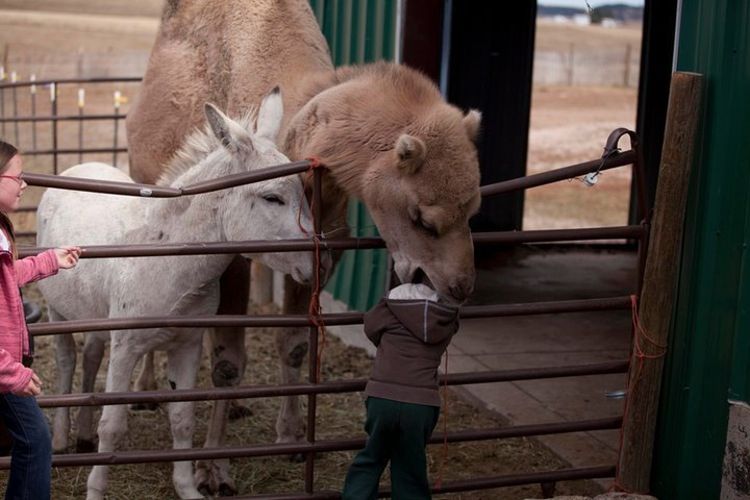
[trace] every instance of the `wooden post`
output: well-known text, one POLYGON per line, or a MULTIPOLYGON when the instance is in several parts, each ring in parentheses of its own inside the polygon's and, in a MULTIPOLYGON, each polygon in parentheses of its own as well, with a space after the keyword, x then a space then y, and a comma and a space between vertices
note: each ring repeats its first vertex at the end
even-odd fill
POLYGON ((702 75, 678 72, 673 74, 672 78, 665 133, 649 246, 639 306, 639 314, 642 331, 636 333, 628 378, 628 391, 623 424, 623 440, 619 458, 618 485, 629 492, 648 492, 649 486, 662 371, 675 297, 681 247, 682 229, 694 147, 698 126, 702 93, 702 75))
POLYGON ((623 85, 626 89, 629 85, 630 76, 631 58, 632 46, 628 43, 626 46, 624 61, 623 85))

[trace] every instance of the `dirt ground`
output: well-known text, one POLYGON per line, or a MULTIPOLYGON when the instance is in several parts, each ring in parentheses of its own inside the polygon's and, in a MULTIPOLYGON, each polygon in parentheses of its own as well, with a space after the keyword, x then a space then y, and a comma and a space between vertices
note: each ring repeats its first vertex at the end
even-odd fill
MULTIPOLYGON (((528 155, 528 173, 532 174, 599 158, 610 132, 619 127, 635 128, 636 89, 611 87, 538 87, 533 90, 528 155)), ((525 202, 524 229, 542 229, 627 225, 631 168, 627 166, 602 172, 596 186, 588 187, 579 180, 564 181, 527 190, 525 202)), ((629 140, 623 137, 620 146, 624 149, 629 148, 629 140)))
MULTIPOLYGON (((95 3, 83 0, 0 0, 0 44, 7 58, 17 57, 25 66, 18 70, 22 80, 32 71, 34 58, 41 54, 66 61, 71 52, 116 54, 126 50, 145 59, 155 36, 161 2, 146 0, 101 0, 95 3)), ((635 120, 635 89, 600 87, 538 87, 534 89, 529 140, 529 174, 597 158, 610 131, 619 126, 633 127, 635 120)), ((630 176, 628 168, 605 172, 596 187, 588 188, 576 180, 527 191, 525 229, 625 224, 627 217, 627 205, 630 176)), ((489 476, 524 471, 557 469, 566 465, 532 438, 449 445, 443 476, 445 482, 472 476, 489 476)), ((302 465, 290 464, 285 458, 233 460, 234 474, 242 494, 302 490, 302 465)), ((170 464, 114 467, 110 473, 110 498, 169 498, 173 495, 170 464)), ((359 394, 320 396, 319 435, 321 439, 362 435, 363 405, 359 394)), ((251 400, 252 417, 230 424, 228 445, 273 442, 278 398, 251 400)), ((156 412, 130 412, 130 434, 123 448, 132 450, 170 447, 166 413, 164 407, 156 412)), ((253 329, 248 336, 249 369, 244 384, 277 383, 278 377, 271 331, 253 329)), ((365 353, 330 338, 325 357, 324 380, 367 376, 371 361, 365 353)), ((506 425, 502 418, 465 402, 452 391, 447 417, 451 430, 483 428, 506 425)), ((339 489, 352 453, 322 453, 316 469, 316 489, 339 489)), ((88 468, 67 468, 54 470, 54 498, 81 498, 84 494, 88 468)), ((541 496, 538 484, 531 486, 448 495, 442 498, 511 499, 541 496)), ((114 127, 110 121, 85 124, 84 141, 86 147, 111 147, 114 127)), ((86 112, 111 113, 113 85, 87 87, 86 112)), ((35 367, 49 385, 55 378, 52 338, 38 339, 39 358, 35 367)), ((61 147, 77 147, 79 126, 73 122, 62 122, 58 130, 61 147)), ((592 494, 600 490, 593 482, 560 483, 559 493, 592 494)), ((76 86, 60 89, 60 113, 76 113, 76 86)), ((209 405, 199 404, 195 443, 199 446, 204 436, 209 405)), ((51 172, 51 157, 26 157, 29 171, 51 172)), ((546 29, 545 43, 564 43, 572 33, 562 33, 555 27, 546 29)), ((430 477, 437 478, 441 453, 440 446, 430 447, 430 477)), ((37 130, 39 149, 51 143, 52 128, 40 124, 37 130)), ((21 125, 19 143, 24 150, 31 150, 31 126, 21 125)), ((583 36, 592 43, 613 36, 612 32, 586 31, 583 36)), ((24 215, 15 218, 21 230, 34 228, 34 216, 24 215)), ((47 88, 40 91, 38 114, 48 112, 47 88)), ((19 116, 29 112, 30 96, 19 97, 19 116)), ((25 204, 34 205, 42 190, 30 189, 25 204)), ((79 162, 75 154, 60 158, 60 165, 69 166, 79 162)), ((209 386, 205 361, 198 385, 209 386)), ((111 155, 92 155, 84 159, 112 162, 111 155)), ((138 86, 132 85, 120 88, 131 100, 138 86)), ((119 122, 118 143, 124 144, 124 122, 119 122)), ((2 136, 14 139, 14 129, 7 125, 2 136)), ((33 287, 28 293, 29 297, 41 302, 33 287)), ((7 117, 11 95, 4 95, 7 117)), ((103 389, 103 371, 97 389, 103 389)), ((48 384, 47 393, 55 392, 48 384)), ((632 40, 632 33, 622 35, 632 40)), ((127 103, 120 112, 127 113, 127 103)))
MULTIPOLYGON (((533 439, 517 438, 501 440, 454 444, 449 445, 446 453, 440 445, 429 446, 428 465, 432 479, 442 475, 444 482, 468 478, 565 468, 566 464, 533 439)), ((290 463, 286 457, 232 460, 233 476, 241 493, 246 495, 287 491, 303 491, 304 464, 290 463)), ((171 463, 111 467, 108 499, 172 498, 171 463)), ((319 439, 349 438, 363 435, 364 409, 361 394, 322 395, 318 399, 317 435, 319 439)), ((228 428, 227 446, 239 446, 273 442, 275 438, 275 421, 280 402, 279 398, 264 398, 249 401, 253 416, 230 423, 228 428)), ((272 329, 249 329, 247 339, 248 369, 242 384, 275 384, 280 382, 272 329)), ((132 450, 169 448, 171 444, 166 408, 162 407, 154 412, 129 412, 129 433, 122 448, 132 450)), ((323 356, 322 380, 337 380, 367 377, 372 361, 363 350, 345 346, 329 334, 323 356)), ((455 392, 449 390, 447 410, 443 411, 435 433, 440 436, 445 418, 451 431, 499 427, 507 424, 502 418, 465 401, 455 392)), ((315 488, 339 490, 348 466, 353 458, 353 452, 321 453, 316 462, 315 488)), ((53 469, 53 498, 58 499, 77 499, 85 495, 88 466, 53 469)), ((436 496, 436 498, 498 500, 541 497, 540 485, 525 486, 436 496)), ((37 356, 34 367, 47 384, 46 393, 53 394, 55 375, 53 341, 52 337, 37 337, 37 356)), ((600 487, 589 480, 559 483, 557 491, 561 494, 596 494, 600 487)), ((209 403, 198 403, 195 442, 198 447, 204 439, 209 412, 209 403)), ((157 352, 157 375, 160 388, 167 388, 165 357, 157 352)), ((204 358, 199 374, 198 387, 210 387, 208 365, 204 358)), ((34 285, 25 293, 28 299, 43 302, 34 285)), ((97 391, 104 390, 105 374, 102 369, 97 380, 97 391)), ((0 485, 5 480, 6 472, 0 472, 0 485)), ((276 311, 271 306, 261 312, 268 313, 276 311)), ((74 385, 81 387, 78 373, 74 385)), ((52 410, 44 410, 51 419, 52 410)))

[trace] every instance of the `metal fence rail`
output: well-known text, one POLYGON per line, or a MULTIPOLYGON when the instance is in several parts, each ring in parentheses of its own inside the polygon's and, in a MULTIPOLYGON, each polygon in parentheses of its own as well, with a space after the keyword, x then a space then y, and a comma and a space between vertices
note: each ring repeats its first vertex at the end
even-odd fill
MULTIPOLYGON (((185 450, 140 450, 53 456, 54 466, 138 463, 217 458, 256 457, 297 453, 306 454, 305 491, 237 498, 339 498, 338 492, 314 491, 315 453, 358 449, 364 444, 363 439, 316 440, 316 395, 361 391, 366 383, 364 379, 319 382, 316 356, 310 356, 308 383, 224 388, 94 394, 51 395, 37 398, 42 407, 83 406, 152 402, 191 401, 307 395, 308 399, 308 421, 306 442, 185 450)), ((639 242, 639 279, 642 274, 648 231, 642 168, 635 133, 618 128, 609 137, 602 158, 552 171, 481 187, 482 197, 493 196, 632 164, 643 221, 641 225, 581 229, 478 233, 472 235, 477 245, 490 245, 607 239, 627 239, 639 242), (630 135, 632 150, 620 152, 618 142, 623 135, 630 135)), ((236 326, 251 327, 288 326, 310 326, 310 352, 317 352, 318 331, 310 317, 297 315, 242 316, 197 316, 101 319, 31 325, 29 331, 34 336, 128 328, 236 326)), ((230 176, 178 189, 162 186, 94 181, 28 173, 25 178, 30 185, 144 197, 176 197, 193 195, 306 171, 310 166, 309 161, 299 161, 246 174, 230 176)), ((82 258, 101 258, 228 253, 311 251, 317 246, 310 240, 288 240, 221 243, 209 242, 193 244, 96 246, 85 247, 82 258)), ((628 372, 626 360, 585 365, 453 374, 441 377, 441 384, 458 385, 628 372)), ((475 318, 624 309, 631 309, 631 296, 610 298, 464 307, 461 318, 475 318)), ((511 475, 447 482, 432 492, 442 493, 578 479, 613 477, 616 467, 606 465, 594 467, 511 475)), ((447 435, 448 442, 470 441, 620 428, 621 417, 604 419, 452 432, 447 435)), ((88 152, 125 152, 115 142, 111 148, 59 149, 55 141, 57 123, 89 120, 122 120, 123 114, 86 116, 58 115, 54 106, 49 116, 0 117, 0 124, 50 121, 53 125, 53 149, 32 151, 25 154, 52 155, 56 172, 58 154, 88 152)), ((379 248, 385 246, 381 238, 338 238, 321 241, 322 250, 379 248)), ((362 313, 321 314, 321 319, 329 326, 362 323, 362 313)), ((313 169, 314 218, 317 232, 321 215, 319 211, 321 194, 320 169, 313 169)), ((137 82, 133 79, 76 79, 34 82, 55 87, 61 84, 125 81, 137 82)), ((30 82, 0 83, 0 89, 20 87, 30 82)), ((21 255, 37 253, 39 248, 22 248, 21 255)), ((10 460, 0 458, 0 469, 8 468, 10 460)), ((432 437, 431 443, 441 442, 444 436, 432 437)))

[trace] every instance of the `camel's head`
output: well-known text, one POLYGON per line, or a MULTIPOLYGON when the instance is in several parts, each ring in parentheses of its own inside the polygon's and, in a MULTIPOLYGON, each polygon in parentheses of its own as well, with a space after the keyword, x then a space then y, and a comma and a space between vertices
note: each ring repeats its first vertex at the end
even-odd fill
POLYGON ((474 141, 478 133, 481 116, 476 110, 464 115, 454 107, 443 104, 408 125, 396 139, 392 149, 381 154, 370 164, 360 190, 361 196, 394 258, 396 273, 402 282, 420 281, 424 273, 443 299, 459 303, 465 301, 473 289, 475 276, 472 241, 468 221, 478 210, 481 202, 477 153, 474 141))

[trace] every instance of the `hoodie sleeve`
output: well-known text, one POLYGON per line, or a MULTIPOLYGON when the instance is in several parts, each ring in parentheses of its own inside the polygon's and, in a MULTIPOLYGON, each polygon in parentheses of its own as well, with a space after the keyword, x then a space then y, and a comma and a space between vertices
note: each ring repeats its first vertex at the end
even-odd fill
POLYGON ((32 256, 17 260, 14 263, 17 280, 19 286, 51 276, 57 273, 59 269, 59 265, 54 250, 50 249, 36 256, 32 256))
POLYGON ((383 334, 388 328, 389 321, 392 317, 384 300, 382 300, 364 315, 364 329, 365 333, 371 342, 377 347, 380 343, 383 334))
POLYGON ((4 349, 0 349, 0 392, 5 393, 15 393, 24 389, 28 384, 33 372, 30 368, 25 367, 20 363, 13 360, 11 354, 4 349))

